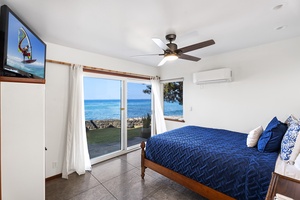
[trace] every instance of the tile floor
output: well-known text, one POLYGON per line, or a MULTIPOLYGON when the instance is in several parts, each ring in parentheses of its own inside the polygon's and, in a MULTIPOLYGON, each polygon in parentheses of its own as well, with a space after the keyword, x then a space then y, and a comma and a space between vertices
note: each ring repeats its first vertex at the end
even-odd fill
POLYGON ((145 178, 143 181, 140 176, 140 150, 94 165, 92 171, 80 176, 74 173, 70 175, 68 180, 62 179, 57 179, 46 182, 46 200, 161 200, 165 199, 172 200, 203 200, 206 199, 180 185, 147 168, 145 178))

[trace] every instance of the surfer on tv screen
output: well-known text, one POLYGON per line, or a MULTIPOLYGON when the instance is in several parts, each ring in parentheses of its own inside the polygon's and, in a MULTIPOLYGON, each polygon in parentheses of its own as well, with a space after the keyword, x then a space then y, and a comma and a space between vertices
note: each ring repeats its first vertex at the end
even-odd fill
POLYGON ((23 55, 23 63, 32 63, 36 61, 36 59, 32 59, 32 49, 30 41, 28 36, 26 32, 23 28, 20 28, 18 32, 18 49, 23 55), (25 45, 24 49, 23 47, 22 49, 22 45, 25 45), (27 57, 27 60, 25 60, 25 57, 27 57))
POLYGON ((28 57, 26 58, 30 59, 30 53, 28 52, 29 50, 29 45, 26 45, 23 49, 22 47, 23 61, 25 61, 25 57, 28 57))

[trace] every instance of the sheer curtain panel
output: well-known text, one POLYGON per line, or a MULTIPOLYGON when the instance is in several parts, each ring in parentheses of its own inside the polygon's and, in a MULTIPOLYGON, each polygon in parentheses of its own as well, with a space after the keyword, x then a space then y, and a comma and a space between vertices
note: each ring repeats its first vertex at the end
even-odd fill
POLYGON ((89 155, 88 151, 86 134, 84 118, 84 113, 83 90, 83 66, 79 65, 72 65, 70 69, 69 90, 69 102, 67 124, 67 130, 66 143, 65 156, 63 162, 62 177, 67 179, 69 174, 75 172, 80 175, 85 173, 86 170, 91 170, 91 164, 89 155))
POLYGON ((167 130, 165 122, 162 108, 162 104, 161 100, 162 100, 160 89, 160 82, 158 77, 156 77, 151 79, 152 90, 154 97, 154 111, 156 127, 156 133, 159 134, 164 132, 167 130))

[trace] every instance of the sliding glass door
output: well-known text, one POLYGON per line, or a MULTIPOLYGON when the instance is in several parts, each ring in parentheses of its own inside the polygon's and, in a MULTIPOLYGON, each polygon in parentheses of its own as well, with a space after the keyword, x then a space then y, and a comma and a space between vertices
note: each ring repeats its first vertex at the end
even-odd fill
POLYGON ((137 82, 128 82, 127 85, 127 147, 131 147, 141 143, 141 141, 145 141, 147 139, 151 136, 151 94, 150 85, 145 83, 137 82))
POLYGON ((101 156, 117 151, 121 150, 121 101, 122 81, 118 80, 98 78, 92 77, 84 77, 84 99, 86 131, 90 158, 93 158, 101 156))
POLYGON ((100 161, 103 157, 107 156, 111 157, 115 154, 121 154, 121 153, 134 148, 138 148, 141 141, 144 141, 151 136, 152 114, 151 109, 152 105, 151 100, 151 86, 146 82, 128 80, 125 78, 111 77, 107 76, 103 77, 95 75, 96 76, 84 76, 84 99, 85 115, 86 133, 87 137, 89 154, 91 159, 97 158, 95 163, 100 161))

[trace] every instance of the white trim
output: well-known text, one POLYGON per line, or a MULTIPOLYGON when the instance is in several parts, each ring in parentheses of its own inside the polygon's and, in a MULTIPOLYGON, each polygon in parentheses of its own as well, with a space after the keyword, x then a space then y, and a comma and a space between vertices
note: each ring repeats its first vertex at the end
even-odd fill
POLYGON ((127 88, 127 84, 128 84, 127 80, 123 80, 122 83, 122 84, 121 107, 125 109, 121 109, 121 150, 126 150, 128 148, 127 139, 127 109, 128 111, 127 102, 127 92, 128 94, 127 88))
POLYGON ((176 82, 183 82, 184 80, 184 78, 182 77, 178 78, 168 79, 160 80, 160 83, 165 84, 163 83, 176 82))
MULTIPOLYGON (((177 117, 165 115, 164 110, 164 91, 165 90, 161 89, 161 98, 162 106, 163 114, 165 119, 170 118, 174 120, 184 120, 184 109, 181 111, 183 112, 181 117, 177 117)), ((184 85, 184 78, 175 78, 177 79, 173 78, 175 79, 170 79, 160 80, 160 87, 162 88, 164 87, 163 84, 173 82, 183 82, 184 85)))
MULTIPOLYGON (((114 158, 118 156, 126 154, 129 152, 139 149, 139 144, 131 146, 128 147, 127 138, 128 135, 127 130, 127 112, 128 108, 127 107, 127 103, 128 83, 151 84, 150 80, 138 79, 126 77, 117 76, 102 74, 88 72, 84 72, 83 76, 86 77, 104 79, 114 80, 122 82, 121 83, 121 95, 120 93, 121 108, 124 108, 124 110, 121 110, 121 114, 120 118, 121 122, 121 139, 120 143, 121 147, 120 150, 103 155, 93 158, 90 159, 92 165, 110 159, 114 158)), ((152 114, 153 112, 153 104, 151 104, 151 109, 152 114)), ((151 103, 153 98, 152 93, 151 95, 151 103)))
POLYGON ((126 79, 126 77, 122 77, 109 75, 101 74, 86 72, 84 72, 83 75, 85 77, 101 78, 106 79, 117 80, 121 80, 121 81, 126 79))
POLYGON ((101 156, 94 158, 91 159, 91 164, 94 165, 107 160, 123 155, 124 155, 130 152, 138 150, 141 147, 137 146, 135 146, 131 148, 126 150, 121 150, 117 151, 101 156))

